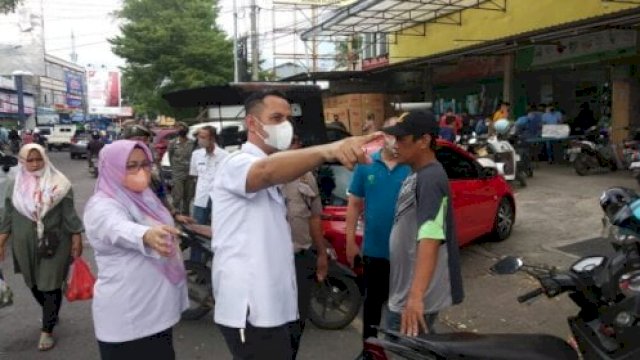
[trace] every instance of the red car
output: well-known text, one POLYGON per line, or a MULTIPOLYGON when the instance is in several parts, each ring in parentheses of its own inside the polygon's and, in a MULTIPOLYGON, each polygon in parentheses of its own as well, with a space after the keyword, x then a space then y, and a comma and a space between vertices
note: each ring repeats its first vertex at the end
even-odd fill
MULTIPOLYGON (((495 168, 482 166, 472 155, 454 144, 438 140, 437 157, 447 172, 450 182, 458 242, 460 246, 464 246, 488 234, 497 240, 505 240, 510 236, 516 213, 515 201, 512 189, 503 177, 498 174, 495 168)), ((326 239, 333 245, 340 263, 346 264, 346 214, 347 192, 351 177, 351 171, 339 165, 330 165, 322 169, 319 175, 321 190, 326 177, 330 175, 331 194, 326 194, 324 198, 326 205, 323 216, 323 228, 326 239)), ((356 241, 361 246, 363 224, 359 223, 356 241)), ((357 274, 362 269, 355 269, 357 274)))

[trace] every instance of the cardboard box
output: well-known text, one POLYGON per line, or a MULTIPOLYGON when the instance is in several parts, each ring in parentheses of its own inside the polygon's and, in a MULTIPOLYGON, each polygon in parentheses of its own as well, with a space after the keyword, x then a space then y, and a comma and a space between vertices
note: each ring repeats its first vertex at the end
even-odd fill
POLYGON ((337 114, 348 130, 354 135, 358 135, 362 134, 362 129, 367 119, 367 114, 373 114, 377 126, 381 127, 388 114, 392 115, 393 111, 385 101, 387 95, 378 93, 358 93, 356 94, 349 94, 334 96, 330 96, 323 99, 323 103, 325 111, 325 120, 328 124, 333 121, 333 115, 337 114))

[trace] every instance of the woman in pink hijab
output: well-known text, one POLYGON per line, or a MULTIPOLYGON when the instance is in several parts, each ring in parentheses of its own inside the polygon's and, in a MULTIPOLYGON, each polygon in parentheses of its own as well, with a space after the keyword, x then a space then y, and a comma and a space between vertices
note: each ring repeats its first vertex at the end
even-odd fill
POLYGON ((22 274, 26 284, 42 308, 42 326, 38 349, 42 351, 49 350, 54 347, 53 330, 58 321, 58 315, 62 299, 62 286, 66 278, 71 256, 78 257, 82 252, 82 223, 75 211, 73 194, 69 180, 51 164, 44 148, 37 144, 29 144, 23 146, 19 152, 19 163, 15 179, 7 182, 4 202, 5 210, 0 229, 0 261, 5 257, 5 245, 8 238, 12 239, 12 253, 16 270, 22 274))
POLYGON ((86 205, 84 219, 87 237, 94 250, 98 270, 92 307, 95 331, 102 359, 138 359, 141 354, 150 359, 174 359, 172 327, 180 320, 180 315, 188 306, 188 300, 185 269, 176 237, 179 233, 169 212, 149 187, 152 163, 151 152, 144 143, 130 140, 121 140, 105 146, 99 154, 99 174, 94 193, 86 205))

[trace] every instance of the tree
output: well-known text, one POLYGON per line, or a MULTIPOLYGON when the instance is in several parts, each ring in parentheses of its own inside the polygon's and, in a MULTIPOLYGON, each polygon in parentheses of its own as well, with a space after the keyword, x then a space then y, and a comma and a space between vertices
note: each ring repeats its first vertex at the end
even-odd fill
POLYGON ((16 8, 22 1, 23 0, 0 0, 0 14, 14 12, 16 8))
POLYGON ((218 14, 217 0, 124 0, 122 10, 114 14, 124 22, 120 28, 122 35, 109 40, 115 54, 125 59, 126 65, 122 68, 123 76, 123 92, 136 112, 151 115, 164 114, 177 117, 187 117, 195 115, 199 109, 191 109, 184 111, 173 109, 163 100, 162 94, 175 90, 228 83, 233 77, 233 44, 215 22, 218 14))
POLYGON ((336 57, 335 55, 336 65, 337 68, 343 68, 345 67, 350 70, 353 70, 353 65, 360 57, 362 50, 363 44, 363 40, 361 36, 353 36, 349 39, 341 42, 335 45, 336 57))

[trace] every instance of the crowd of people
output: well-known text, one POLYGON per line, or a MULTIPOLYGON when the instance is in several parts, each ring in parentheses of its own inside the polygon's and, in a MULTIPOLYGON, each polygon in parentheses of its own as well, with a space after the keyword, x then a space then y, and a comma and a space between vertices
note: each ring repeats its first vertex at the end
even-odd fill
MULTIPOLYGON (((72 258, 81 256, 83 231, 93 250, 97 268, 92 307, 95 332, 101 359, 135 359, 141 354, 158 359, 175 359, 172 329, 188 305, 185 268, 179 244, 179 223, 212 225, 214 230, 212 274, 213 294, 216 301, 214 319, 234 359, 295 359, 304 329, 312 283, 326 279, 328 268, 327 243, 322 234, 320 190, 312 171, 327 162, 337 162, 354 171, 349 191, 347 222, 347 255, 352 265, 360 256, 364 264, 365 290, 363 340, 376 335, 378 325, 413 336, 436 332, 434 324, 440 311, 463 300, 463 291, 450 190, 446 173, 435 157, 435 146, 442 124, 431 112, 413 111, 386 121, 382 129, 319 146, 305 146, 298 128, 290 121, 293 112, 285 96, 275 90, 252 93, 245 103, 247 140, 237 152, 229 153, 217 146, 215 127, 199 128, 194 141, 188 139, 188 125, 179 123, 179 137, 167 147, 173 172, 173 185, 170 198, 154 169, 154 157, 148 145, 153 134, 141 124, 126 125, 122 139, 100 147, 95 192, 86 205, 82 222, 74 209, 72 183, 49 162, 45 149, 35 143, 23 146, 19 154, 18 173, 5 198, 5 211, 0 224, 0 259, 11 253, 17 268, 43 310, 43 323, 38 348, 47 351, 55 346, 54 332, 62 298, 61 290, 72 258), (355 243, 356 224, 362 213, 366 222, 362 250, 355 243), (366 150, 366 144, 384 139, 385 146, 371 154, 366 150), (6 250, 11 237, 11 251, 6 250)), ((202 254, 192 250, 191 260, 202 261, 202 254)), ((456 127, 459 122, 445 118, 445 124, 456 127)))

